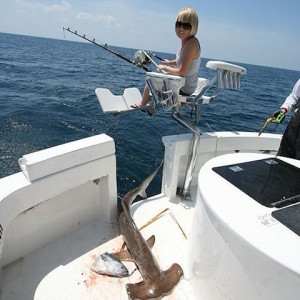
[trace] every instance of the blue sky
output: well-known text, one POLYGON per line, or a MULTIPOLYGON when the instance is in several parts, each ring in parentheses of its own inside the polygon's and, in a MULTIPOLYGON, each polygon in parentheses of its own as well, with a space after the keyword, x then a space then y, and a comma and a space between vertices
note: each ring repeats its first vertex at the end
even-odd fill
POLYGON ((291 69, 300 71, 300 61, 299 57, 300 45, 299 23, 300 15, 300 0, 294 0, 281 1, 275 0, 220 0, 208 1, 146 0, 116 0, 112 1, 90 0, 0 0, 0 32, 12 33, 44 37, 73 40, 80 40, 69 33, 63 34, 62 27, 65 26, 83 33, 99 42, 117 46, 166 52, 175 53, 179 46, 179 41, 174 32, 174 21, 179 10, 184 6, 192 7, 197 11, 199 18, 199 30, 197 35, 202 47, 202 56, 207 58, 291 69))

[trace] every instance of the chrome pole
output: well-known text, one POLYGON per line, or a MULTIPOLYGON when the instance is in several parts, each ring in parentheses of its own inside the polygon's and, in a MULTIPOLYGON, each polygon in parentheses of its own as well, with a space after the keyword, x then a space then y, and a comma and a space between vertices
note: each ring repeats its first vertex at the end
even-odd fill
POLYGON ((197 155, 198 146, 201 134, 202 133, 200 129, 195 125, 181 116, 178 112, 173 113, 173 118, 180 123, 189 129, 194 133, 193 138, 191 145, 185 176, 183 187, 179 190, 179 196, 183 199, 188 200, 190 196, 190 186, 192 178, 192 173, 195 166, 197 155))

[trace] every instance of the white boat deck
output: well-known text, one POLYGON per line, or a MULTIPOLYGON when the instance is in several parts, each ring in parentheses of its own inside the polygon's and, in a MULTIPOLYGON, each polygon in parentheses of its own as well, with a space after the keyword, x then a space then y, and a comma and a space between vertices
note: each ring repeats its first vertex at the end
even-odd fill
MULTIPOLYGON (((71 150, 63 148, 65 154, 61 157, 61 148, 55 155, 47 150, 38 163, 43 165, 39 171, 52 171, 28 182, 22 173, 1 180, 2 187, 2 218, 0 223, 2 230, 2 243, 0 300, 21 300, 110 299, 128 299, 126 292, 126 283, 140 283, 141 279, 134 263, 124 263, 132 274, 126 278, 115 278, 98 275, 90 269, 94 261, 105 251, 111 253, 119 251, 123 243, 116 217, 116 202, 117 196, 115 170, 114 142, 103 136, 89 139, 90 147, 81 149, 87 141, 72 144, 71 150), (59 158, 60 162, 54 172, 43 164, 59 158), (73 150, 79 150, 80 161, 73 150), (61 163, 65 165, 62 171, 61 163), (110 220, 116 223, 110 225, 110 220)), ((280 137, 273 135, 265 134, 258 138, 256 133, 221 133, 202 134, 198 160, 193 173, 192 190, 192 201, 183 201, 176 196, 177 187, 183 185, 185 166, 190 147, 191 135, 170 136, 163 140, 166 148, 162 186, 162 193, 133 205, 132 209, 137 226, 141 227, 163 211, 167 212, 141 231, 146 240, 154 233, 156 241, 152 251, 162 269, 166 270, 174 263, 178 263, 184 271, 184 276, 171 294, 163 299, 242 299, 248 290, 248 299, 266 299, 267 292, 255 270, 254 276, 245 267, 243 279, 240 274, 241 267, 249 258, 238 260, 229 245, 223 229, 227 229, 226 223, 218 221, 210 205, 204 206, 203 195, 203 189, 213 193, 205 196, 215 201, 231 196, 235 188, 229 189, 226 197, 223 185, 216 185, 215 179, 218 175, 209 170, 204 174, 199 186, 197 181, 199 169, 204 170, 204 163, 216 156, 237 152, 242 152, 235 155, 251 152, 257 153, 267 149, 271 152, 278 148, 280 137), (254 290, 248 275, 258 280, 254 290), (209 181, 206 174, 214 174, 209 181), (200 185, 206 188, 198 190, 200 185), (234 273, 231 278, 227 273, 234 273)), ((239 235, 233 249, 254 249, 252 244, 248 245, 239 235)), ((298 279, 287 286, 292 286, 298 296, 298 279)), ((257 257, 261 266, 260 251, 250 258, 253 266, 253 257, 257 257)), ((271 292, 275 299, 280 299, 278 289, 271 292)), ((237 229, 241 227, 240 222, 246 220, 237 218, 237 229)), ((35 171, 35 160, 28 166, 35 171)), ((270 270, 269 262, 264 259, 265 264, 270 270)), ((236 230, 231 230, 230 234, 236 235, 236 230)), ((270 284, 270 289, 279 286, 270 284)), ((274 282, 272 273, 269 278, 274 282)), ((274 264, 270 258, 270 266, 274 264)))
MULTIPOLYGON (((112 224, 96 222, 84 226, 78 227, 78 229, 50 243, 25 257, 6 266, 2 273, 2 292, 1 299, 10 300, 18 299, 27 300, 33 299, 37 300, 88 299, 128 299, 125 287, 126 283, 133 283, 142 281, 134 263, 123 262, 132 274, 126 278, 116 278, 99 275, 89 269, 92 264, 102 252, 118 252, 124 242, 119 233, 118 224, 112 224)), ((182 202, 178 198, 173 202, 162 196, 156 196, 156 198, 151 198, 138 207, 134 214, 136 224, 140 227, 159 213, 168 208, 164 215, 141 231, 147 240, 153 233, 157 239, 152 250, 162 269, 164 270, 174 263, 179 263, 185 271, 185 267, 187 243, 183 233, 174 219, 179 223, 186 235, 190 232, 192 218, 191 214, 193 210, 189 209, 192 202, 182 202)), ((164 299, 191 299, 189 282, 187 271, 185 276, 171 295, 164 299)))

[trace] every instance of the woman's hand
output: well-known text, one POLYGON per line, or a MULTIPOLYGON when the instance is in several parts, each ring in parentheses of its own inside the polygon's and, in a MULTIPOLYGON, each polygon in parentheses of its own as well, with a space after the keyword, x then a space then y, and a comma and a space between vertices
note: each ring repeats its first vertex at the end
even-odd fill
POLYGON ((165 65, 161 64, 157 65, 157 70, 160 71, 164 71, 164 69, 165 65))

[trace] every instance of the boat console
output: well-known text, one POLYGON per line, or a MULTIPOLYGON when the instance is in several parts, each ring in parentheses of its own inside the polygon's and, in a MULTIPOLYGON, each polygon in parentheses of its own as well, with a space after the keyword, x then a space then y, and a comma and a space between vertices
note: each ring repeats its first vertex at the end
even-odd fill
POLYGON ((212 170, 252 199, 263 206, 272 209, 271 212, 272 217, 282 223, 300 237, 300 169, 297 165, 289 163, 277 157, 270 157, 261 159, 220 166, 212 168, 212 170), (284 178, 285 184, 282 183, 284 178))
POLYGON ((216 157, 206 162, 199 172, 195 213, 193 228, 198 228, 192 233, 189 257, 195 258, 190 267, 193 288, 196 295, 202 295, 204 299, 297 299, 299 295, 299 281, 300 267, 299 263, 300 231, 299 223, 300 217, 300 205, 286 202, 284 208, 277 208, 276 203, 282 198, 288 198, 299 193, 299 168, 299 161, 290 159, 283 161, 282 157, 277 158, 268 154, 246 153, 233 153, 216 157), (296 175, 292 182, 288 180, 296 175))

